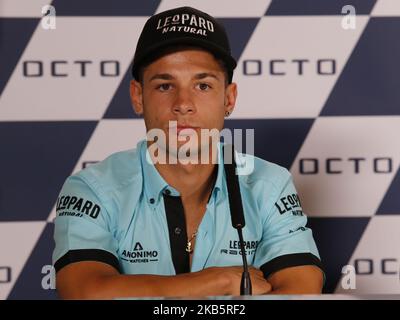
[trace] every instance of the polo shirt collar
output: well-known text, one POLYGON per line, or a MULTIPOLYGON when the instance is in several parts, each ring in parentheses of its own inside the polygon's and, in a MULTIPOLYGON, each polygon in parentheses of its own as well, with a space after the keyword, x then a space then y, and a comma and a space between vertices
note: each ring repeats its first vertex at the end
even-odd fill
MULTIPOLYGON (((143 173, 143 179, 144 189, 147 199, 150 203, 155 205, 159 203, 161 192, 168 187, 168 183, 167 183, 159 173, 152 162, 150 155, 147 148, 147 140, 143 140, 139 142, 140 146, 140 157, 143 173)), ((169 187, 171 190, 178 192, 171 187, 169 187)))
MULTIPOLYGON (((160 201, 161 195, 163 192, 175 197, 180 195, 178 191, 168 184, 160 174, 152 162, 146 159, 151 159, 147 147, 147 140, 143 140, 138 143, 138 148, 140 151, 140 159, 142 167, 143 173, 144 189, 149 202, 155 205, 160 201)), ((218 191, 224 190, 223 186, 225 178, 223 158, 222 155, 222 143, 218 143, 218 163, 217 161, 218 168, 217 177, 212 191, 211 196, 217 196, 218 191)))

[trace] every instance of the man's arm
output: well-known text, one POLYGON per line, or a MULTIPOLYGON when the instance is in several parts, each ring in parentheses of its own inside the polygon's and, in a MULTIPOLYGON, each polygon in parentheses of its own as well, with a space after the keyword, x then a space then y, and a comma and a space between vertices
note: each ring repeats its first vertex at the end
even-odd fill
POLYGON ((321 294, 323 285, 323 272, 318 267, 311 265, 307 265, 303 266, 300 266, 285 268, 274 273, 268 277, 268 281, 272 286, 272 291, 268 294, 321 294))
MULTIPOLYGON (((172 276, 146 275, 123 275, 111 266, 100 262, 88 261, 71 263, 57 272, 56 281, 57 291, 61 298, 66 299, 109 299, 121 297, 149 296, 207 296, 230 295, 239 295, 242 267, 216 267, 208 268, 198 272, 188 273, 172 276)), ((253 294, 263 294, 268 293, 271 289, 271 285, 264 279, 261 271, 251 267, 250 271, 253 288, 253 294)))

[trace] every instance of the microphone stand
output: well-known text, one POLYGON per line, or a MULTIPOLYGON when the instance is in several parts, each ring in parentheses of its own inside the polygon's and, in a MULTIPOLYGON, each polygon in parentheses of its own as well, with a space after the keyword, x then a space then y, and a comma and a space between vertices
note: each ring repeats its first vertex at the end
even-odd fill
POLYGON ((243 263, 243 271, 241 281, 240 290, 240 294, 243 295, 252 295, 252 288, 250 276, 248 269, 248 267, 245 248, 243 238, 242 232, 242 228, 239 224, 236 228, 238 232, 240 245, 241 252, 243 263))
POLYGON ((229 145, 228 148, 231 147, 232 153, 232 163, 230 164, 224 162, 228 193, 230 210, 231 214, 232 225, 238 232, 239 238, 239 242, 243 263, 243 271, 241 280, 240 291, 241 295, 252 295, 252 288, 250 276, 248 269, 245 246, 243 239, 242 229, 245 225, 245 221, 241 196, 240 191, 240 187, 238 177, 236 173, 235 153, 233 145, 229 145))

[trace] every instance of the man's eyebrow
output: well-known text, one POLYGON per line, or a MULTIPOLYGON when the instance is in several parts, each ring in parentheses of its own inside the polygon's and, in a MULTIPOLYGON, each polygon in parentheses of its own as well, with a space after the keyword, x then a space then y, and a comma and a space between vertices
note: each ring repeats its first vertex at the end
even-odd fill
POLYGON ((166 73, 162 73, 164 74, 155 74, 155 75, 151 77, 149 81, 158 80, 156 79, 161 80, 171 80, 175 78, 170 74, 166 73))
POLYGON ((209 77, 215 78, 215 79, 219 80, 219 78, 216 74, 208 72, 205 72, 197 74, 194 76, 194 79, 199 80, 209 77))
MULTIPOLYGON (((164 73, 160 74, 156 74, 151 77, 149 81, 150 82, 154 80, 171 80, 175 79, 171 74, 167 73, 164 73)), ((219 81, 219 77, 215 74, 210 72, 203 72, 195 75, 193 78, 197 80, 206 79, 204 78, 210 77, 214 78, 219 81)))

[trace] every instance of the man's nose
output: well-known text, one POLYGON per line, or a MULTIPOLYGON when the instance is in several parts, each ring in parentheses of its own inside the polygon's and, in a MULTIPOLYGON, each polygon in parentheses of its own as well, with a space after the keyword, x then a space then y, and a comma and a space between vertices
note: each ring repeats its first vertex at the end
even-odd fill
POLYGON ((176 98, 173 105, 173 112, 176 113, 186 114, 187 113, 194 113, 195 111, 195 107, 192 98, 192 96, 189 90, 182 88, 178 90, 176 94, 176 98))

